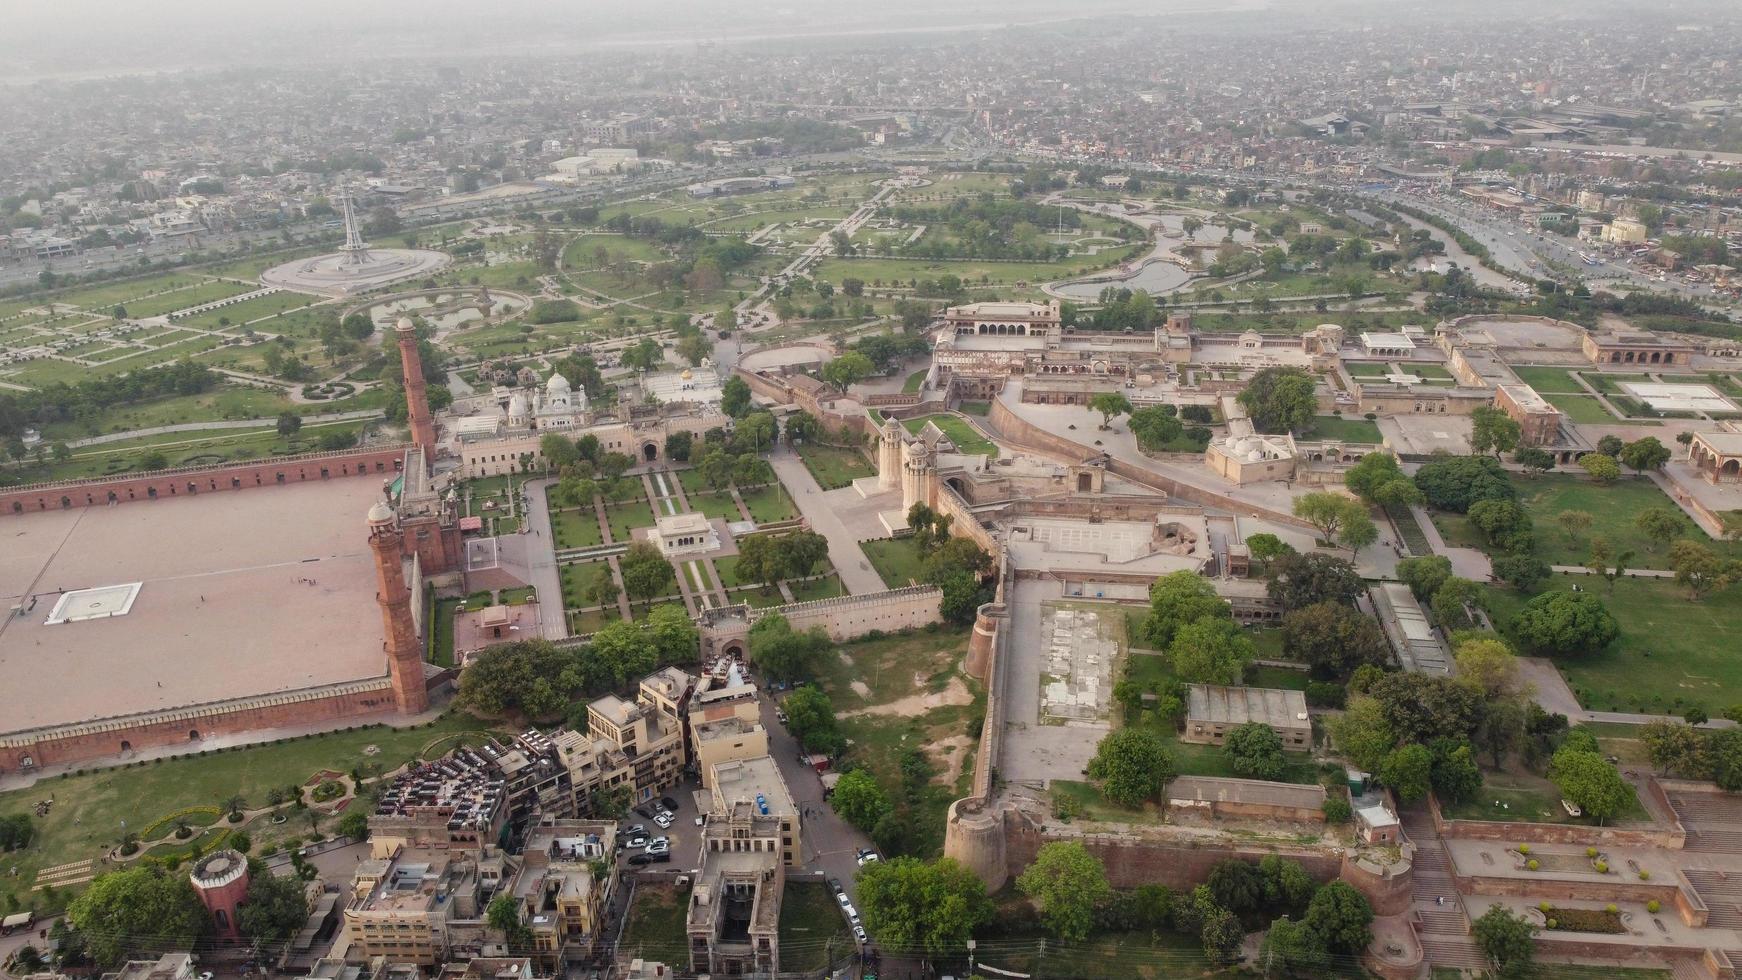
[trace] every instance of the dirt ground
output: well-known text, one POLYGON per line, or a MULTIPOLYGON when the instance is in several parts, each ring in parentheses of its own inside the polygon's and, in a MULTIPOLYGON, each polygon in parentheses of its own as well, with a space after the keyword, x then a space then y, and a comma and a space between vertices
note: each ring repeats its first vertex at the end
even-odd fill
POLYGON ((887 703, 840 713, 843 718, 864 715, 902 715, 917 716, 936 708, 970 704, 973 699, 972 693, 959 676, 952 676, 942 691, 916 694, 887 703))

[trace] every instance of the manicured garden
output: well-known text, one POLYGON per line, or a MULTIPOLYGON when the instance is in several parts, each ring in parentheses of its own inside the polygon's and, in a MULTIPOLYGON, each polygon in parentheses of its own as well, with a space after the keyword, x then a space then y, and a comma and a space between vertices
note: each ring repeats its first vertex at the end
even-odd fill
MULTIPOLYGON (((1572 817, 1561 804, 1561 794, 1549 780, 1535 775, 1485 770, 1481 790, 1465 801, 1442 805, 1445 816, 1455 819, 1565 824, 1596 826, 1599 822, 1589 817, 1572 817)), ((1649 821, 1649 816, 1634 794, 1615 818, 1606 822, 1610 825, 1649 821)))
POLYGON ((876 475, 876 471, 858 450, 807 442, 798 446, 798 452, 810 473, 822 489, 830 490, 848 486, 855 480, 876 475))
POLYGON ((1000 454, 998 448, 963 419, 955 415, 938 414, 907 420, 903 424, 912 433, 918 434, 928 422, 933 422, 955 445, 958 452, 970 455, 985 455, 995 458, 1000 454))
POLYGON ((888 588, 898 588, 913 584, 923 578, 923 559, 913 538, 880 539, 861 542, 861 548, 888 588))
POLYGON ((1609 412, 1595 396, 1587 395, 1549 393, 1542 395, 1546 400, 1566 414, 1572 421, 1578 423, 1604 425, 1623 424, 1622 421, 1609 412))
POLYGON ((1373 444, 1378 444, 1382 437, 1375 422, 1362 418, 1348 418, 1336 416, 1315 416, 1312 430, 1303 437, 1309 439, 1313 438, 1373 444))
MULTIPOLYGON (((1735 638, 1742 635, 1742 587, 1718 591, 1697 602, 1688 601, 1685 590, 1668 579, 1621 578, 1610 589, 1599 580, 1588 576, 1556 576, 1547 587, 1566 590, 1576 583, 1593 591, 1615 617, 1622 631, 1618 640, 1604 650, 1553 658, 1555 664, 1586 709, 1681 714, 1691 705, 1700 705, 1714 717, 1731 705, 1742 703, 1742 660, 1735 657, 1735 638)), ((1524 602, 1511 588, 1487 588, 1486 602, 1504 629, 1524 602)))

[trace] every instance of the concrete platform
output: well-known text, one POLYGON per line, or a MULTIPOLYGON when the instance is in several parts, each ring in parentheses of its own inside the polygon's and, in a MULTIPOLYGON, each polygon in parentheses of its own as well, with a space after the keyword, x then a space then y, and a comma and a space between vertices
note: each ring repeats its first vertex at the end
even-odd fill
POLYGON ((364 515, 380 494, 379 483, 367 477, 9 517, 4 524, 5 546, 0 549, 0 604, 25 610, 0 622, 0 733, 382 676, 387 671, 364 515), (62 592, 128 584, 141 583, 125 615, 47 625, 62 592))

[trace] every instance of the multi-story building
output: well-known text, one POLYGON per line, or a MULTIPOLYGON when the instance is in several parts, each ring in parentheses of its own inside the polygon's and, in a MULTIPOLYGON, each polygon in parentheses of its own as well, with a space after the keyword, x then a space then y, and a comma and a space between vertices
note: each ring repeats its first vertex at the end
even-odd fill
POLYGON ((779 973, 779 923, 785 872, 781 856, 781 820, 760 814, 754 803, 741 803, 730 808, 721 818, 710 819, 704 829, 700 869, 690 896, 686 920, 691 972, 730 975, 758 974, 773 975, 779 973))
POLYGON ((610 869, 617 826, 615 821, 544 819, 528 831, 522 854, 522 868, 510 891, 521 911, 521 919, 531 933, 533 954, 539 966, 555 972, 571 962, 591 957, 597 951, 606 907, 615 879, 610 869))
POLYGON ((379 795, 375 812, 369 820, 373 858, 384 859, 401 847, 425 847, 482 852, 501 839, 508 812, 507 781, 488 758, 470 748, 463 748, 444 758, 421 764, 397 778, 379 795))
POLYGON ((677 781, 685 764, 687 707, 695 679, 674 667, 668 667, 641 680, 635 703, 612 694, 591 702, 588 707, 588 732, 594 739, 604 741, 628 760, 633 771, 633 801, 645 801, 677 781))
POLYGON ((374 858, 360 862, 352 879, 351 892, 344 914, 346 932, 352 952, 365 958, 377 956, 430 968, 472 947, 481 940, 483 910, 501 879, 502 867, 500 856, 485 859, 493 862, 488 877, 481 862, 468 852, 434 847, 399 847, 387 858, 374 858))
POLYGON ((726 762, 754 759, 768 756, 768 733, 758 721, 748 720, 734 713, 728 713, 723 717, 714 720, 692 721, 691 732, 692 753, 703 780, 703 788, 711 790, 715 767, 726 762))
POLYGON ((784 864, 794 866, 802 865, 802 836, 800 815, 776 763, 771 757, 765 755, 754 758, 726 760, 712 767, 707 781, 712 795, 712 819, 729 819, 740 812, 740 807, 748 806, 758 819, 768 821, 770 830, 778 834, 779 849, 784 864))

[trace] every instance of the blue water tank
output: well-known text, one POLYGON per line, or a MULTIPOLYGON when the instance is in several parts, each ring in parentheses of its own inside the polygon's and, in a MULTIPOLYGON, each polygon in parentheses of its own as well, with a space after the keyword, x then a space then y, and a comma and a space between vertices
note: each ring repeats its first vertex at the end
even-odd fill
POLYGON ((764 794, 759 793, 756 797, 756 801, 759 811, 762 815, 768 815, 770 811, 764 794))

